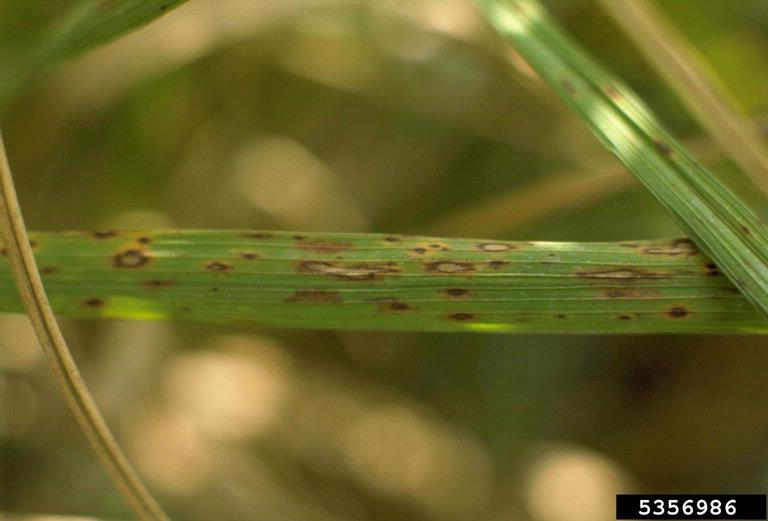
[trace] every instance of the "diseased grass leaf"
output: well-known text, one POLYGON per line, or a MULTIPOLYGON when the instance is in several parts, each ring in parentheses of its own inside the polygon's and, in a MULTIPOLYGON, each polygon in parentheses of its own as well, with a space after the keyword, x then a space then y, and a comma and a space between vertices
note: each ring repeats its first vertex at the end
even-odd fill
POLYGON ((552 22, 539 3, 534 0, 479 0, 479 4, 498 31, 509 40, 537 72, 584 121, 605 146, 615 154, 676 219, 681 228, 709 255, 716 261, 723 271, 747 298, 764 314, 768 313, 768 230, 745 205, 692 158, 661 126, 642 103, 623 85, 618 82, 584 52, 552 22))
MULTIPOLYGON (((768 332, 768 324, 719 271, 688 239, 623 243, 532 243, 369 234, 322 234, 244 231, 108 232, 32 233, 35 253, 54 311, 72 317, 191 321, 228 324, 246 322, 265 326, 332 329, 415 331, 653 333, 666 332, 709 333, 768 332)), ((0 311, 21 310, 7 265, 0 265, 0 311)))
POLYGON ((26 83, 32 76, 50 66, 107 42, 150 22, 181 4, 187 0, 89 0, 79 4, 62 20, 47 32, 37 46, 27 52, 24 60, 17 61, 12 69, 3 71, 0 83, 0 110, 26 83))

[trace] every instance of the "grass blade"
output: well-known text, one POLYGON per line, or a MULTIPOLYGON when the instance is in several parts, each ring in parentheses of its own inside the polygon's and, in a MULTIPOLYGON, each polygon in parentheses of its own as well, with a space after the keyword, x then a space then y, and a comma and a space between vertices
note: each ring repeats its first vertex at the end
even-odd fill
POLYGON ((0 84, 0 110, 22 88, 31 77, 48 67, 95 47, 150 22, 181 4, 187 0, 135 0, 109 1, 89 0, 80 3, 62 20, 48 31, 37 48, 30 49, 25 60, 21 61, 11 70, 3 71, 3 78, 0 84))
MULTIPOLYGON (((596 205, 602 200, 623 192, 635 186, 635 182, 621 165, 610 159, 595 165, 588 171, 580 169, 553 173, 540 178, 515 190, 482 199, 468 207, 454 212, 427 225, 427 229, 432 233, 459 236, 479 233, 490 236, 497 236, 523 226, 582 208, 596 205)), ((703 162, 722 157, 721 151, 706 137, 686 140, 683 144, 703 162)), ((768 121, 764 117, 754 120, 755 127, 760 129, 768 121)), ((768 127, 762 133, 768 133, 768 127)))
POLYGON ((2 138, 0 134, 0 228, 10 266, 10 283, 5 286, 12 291, 13 281, 39 341, 61 383, 66 398, 90 444, 111 476, 115 484, 140 520, 153 521, 166 521, 167 517, 143 484, 122 452, 97 407, 80 374, 52 311, 37 267, 16 195, 12 177, 2 138))
POLYGON ((510 41, 529 63, 572 109, 576 111, 605 146, 614 153, 675 218, 683 230, 714 260, 742 293, 765 315, 768 310, 768 231, 750 210, 698 163, 667 133, 639 100, 587 55, 552 22, 539 4, 533 0, 479 0, 479 4, 498 31, 510 41))
MULTIPOLYGON (((768 325, 713 264, 686 239, 629 243, 531 243, 366 234, 324 234, 242 231, 101 232, 32 233, 34 248, 54 310, 71 317, 193 321, 224 324, 247 323, 271 327, 404 331, 657 333, 666 332, 709 333, 768 332, 768 325)), ((7 267, 0 264, 0 311, 20 310, 7 267)))
POLYGON ((764 146, 757 131, 745 117, 741 116, 713 81, 695 51, 669 21, 646 0, 600 0, 601 5, 619 24, 651 63, 677 92, 680 99, 721 146, 734 160, 764 194, 768 194, 768 152, 764 146))
POLYGON ((601 200, 625 191, 637 185, 620 165, 611 164, 604 168, 598 168, 588 173, 577 171, 563 171, 544 176, 518 189, 484 199, 468 208, 445 217, 429 225, 427 229, 437 234, 464 235, 475 232, 498 236, 511 230, 554 216, 594 205, 601 200))

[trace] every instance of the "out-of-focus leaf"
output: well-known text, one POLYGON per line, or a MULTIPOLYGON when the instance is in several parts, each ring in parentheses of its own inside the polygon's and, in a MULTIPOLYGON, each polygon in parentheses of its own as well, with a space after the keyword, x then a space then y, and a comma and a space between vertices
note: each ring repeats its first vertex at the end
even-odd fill
POLYGON ((80 3, 66 16, 45 33, 39 43, 33 48, 28 50, 21 59, 14 60, 9 70, 2 71, 0 83, 0 111, 7 103, 32 76, 47 67, 95 47, 150 22, 181 4, 187 0, 89 0, 80 3))

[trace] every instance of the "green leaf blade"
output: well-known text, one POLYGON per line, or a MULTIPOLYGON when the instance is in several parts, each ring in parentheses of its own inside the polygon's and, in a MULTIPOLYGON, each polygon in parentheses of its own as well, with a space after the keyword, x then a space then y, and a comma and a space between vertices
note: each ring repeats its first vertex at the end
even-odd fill
MULTIPOLYGON (((536 243, 362 234, 321 234, 278 232, 229 231, 137 232, 81 232, 32 234, 37 259, 53 309, 62 315, 80 318, 163 320, 227 324, 246 323, 269 327, 392 331, 602 333, 768 333, 768 322, 758 315, 727 279, 687 240, 616 243, 536 243)), ((7 264, 0 265, 0 311, 20 311, 7 264)))

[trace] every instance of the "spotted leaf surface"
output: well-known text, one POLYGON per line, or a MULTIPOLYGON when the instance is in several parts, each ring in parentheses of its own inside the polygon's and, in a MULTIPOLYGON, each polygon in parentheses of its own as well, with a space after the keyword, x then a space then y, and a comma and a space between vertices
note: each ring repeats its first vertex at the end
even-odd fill
MULTIPOLYGON (((647 242, 593 243, 513 242, 368 234, 321 234, 251 231, 91 231, 60 233, 35 233, 31 235, 37 260, 54 310, 62 315, 85 318, 189 321, 226 324, 247 323, 261 326, 328 329, 414 331, 653 333, 662 332, 717 333, 768 332, 768 324, 719 270, 693 243, 686 239, 647 242)), ((0 311, 20 311, 20 306, 6 262, 0 264, 0 311)))

